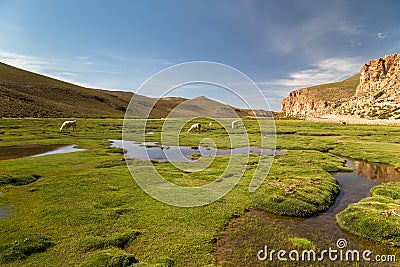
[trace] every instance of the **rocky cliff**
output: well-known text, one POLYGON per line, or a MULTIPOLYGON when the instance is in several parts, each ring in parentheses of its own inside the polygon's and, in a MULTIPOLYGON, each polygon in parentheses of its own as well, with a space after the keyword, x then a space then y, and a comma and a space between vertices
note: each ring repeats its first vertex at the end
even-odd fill
POLYGON ((361 68, 360 73, 342 82, 328 84, 301 89, 291 92, 289 96, 282 100, 282 111, 288 115, 306 118, 318 117, 325 115, 349 115, 361 118, 376 119, 400 119, 400 54, 389 55, 370 61, 361 68))

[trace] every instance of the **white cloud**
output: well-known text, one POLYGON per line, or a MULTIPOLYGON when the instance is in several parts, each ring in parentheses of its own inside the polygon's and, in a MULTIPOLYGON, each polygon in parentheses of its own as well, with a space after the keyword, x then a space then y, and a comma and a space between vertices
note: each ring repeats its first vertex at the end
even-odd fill
POLYGON ((42 58, 26 55, 20 54, 8 51, 0 50, 0 62, 16 67, 34 72, 38 72, 40 73, 44 72, 49 64, 46 60, 40 59, 42 58))
POLYGON ((297 71, 289 74, 287 78, 272 80, 273 81, 262 82, 258 83, 259 85, 281 87, 290 87, 294 89, 305 87, 332 82, 339 81, 349 76, 358 72, 362 65, 362 61, 358 58, 342 57, 344 58, 331 58, 325 59, 313 65, 313 67, 308 69, 297 71))
POLYGON ((333 82, 340 81, 358 72, 362 65, 363 61, 358 58, 342 57, 344 58, 330 58, 319 61, 310 68, 290 73, 285 78, 262 82, 256 82, 262 90, 264 95, 270 102, 272 110, 280 110, 280 103, 283 98, 288 96, 291 91, 301 88, 333 82))
POLYGON ((72 72, 71 70, 77 68, 70 62, 64 66, 60 66, 46 59, 34 56, 26 55, 9 51, 0 50, 0 62, 25 70, 26 70, 44 75, 67 82, 87 87, 91 86, 86 82, 82 81, 82 76, 79 72, 72 72))
POLYGON ((69 72, 62 72, 59 74, 67 76, 71 76, 75 77, 79 75, 77 73, 69 72))
POLYGON ((363 44, 363 43, 358 41, 350 40, 349 43, 350 43, 350 47, 351 47, 354 48, 352 47, 362 46, 363 44))
POLYGON ((107 53, 109 52, 103 53, 105 56, 114 60, 115 60, 128 63, 139 64, 164 65, 171 65, 175 63, 165 59, 151 58, 138 58, 127 56, 120 55, 113 53, 107 53))
POLYGON ((384 33, 380 32, 378 33, 377 34, 376 38, 380 40, 382 40, 387 37, 384 33))
POLYGON ((87 56, 79 56, 77 57, 76 58, 76 59, 81 60, 88 60, 91 58, 87 56))

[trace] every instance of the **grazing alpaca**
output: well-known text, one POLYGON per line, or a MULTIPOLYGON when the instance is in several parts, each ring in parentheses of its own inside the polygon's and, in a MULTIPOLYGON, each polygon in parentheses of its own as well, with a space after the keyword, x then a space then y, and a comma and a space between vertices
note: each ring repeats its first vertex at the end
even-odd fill
POLYGON ((201 129, 201 125, 200 123, 196 123, 192 125, 187 132, 189 133, 190 132, 198 131, 196 132, 200 133, 201 129))
POLYGON ((61 132, 64 129, 69 129, 71 126, 75 132, 76 126, 76 120, 72 121, 65 121, 62 125, 60 129, 61 132))
POLYGON ((236 120, 232 122, 232 129, 234 129, 238 127, 240 121, 236 120))

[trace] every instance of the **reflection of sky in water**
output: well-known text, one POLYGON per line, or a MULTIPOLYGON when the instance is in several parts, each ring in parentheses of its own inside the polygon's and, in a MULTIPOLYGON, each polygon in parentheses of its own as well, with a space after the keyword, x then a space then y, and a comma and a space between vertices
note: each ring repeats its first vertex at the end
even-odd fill
POLYGON ((279 150, 263 149, 254 146, 248 147, 243 147, 231 149, 217 149, 213 147, 197 146, 193 147, 185 146, 162 146, 158 143, 150 142, 139 144, 129 141, 115 140, 111 140, 113 147, 122 148, 126 149, 126 156, 129 158, 134 158, 144 160, 171 161, 196 161, 191 159, 192 155, 199 154, 202 156, 219 155, 242 154, 252 153, 255 154, 269 155, 280 154, 287 150, 279 150))
POLYGON ((2 207, 0 207, 0 219, 1 219, 5 218, 8 214, 12 212, 11 210, 8 210, 2 207))
POLYGON ((64 146, 58 149, 43 153, 31 156, 29 157, 37 157, 50 155, 63 154, 77 152, 87 150, 85 149, 75 148, 76 145, 67 145, 69 146, 64 146))

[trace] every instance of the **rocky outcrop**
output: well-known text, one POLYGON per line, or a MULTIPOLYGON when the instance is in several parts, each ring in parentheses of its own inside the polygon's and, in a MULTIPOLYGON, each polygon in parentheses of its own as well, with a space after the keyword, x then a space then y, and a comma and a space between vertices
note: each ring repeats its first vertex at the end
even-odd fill
POLYGON ((361 68, 360 74, 342 82, 301 89, 291 92, 289 96, 282 101, 282 111, 288 115, 306 118, 313 118, 328 115, 349 115, 361 118, 376 119, 385 119, 400 120, 400 54, 389 55, 370 61, 361 68))
POLYGON ((321 99, 316 99, 310 96, 309 90, 304 89, 300 89, 290 93, 289 97, 283 99, 282 104, 282 109, 287 115, 300 117, 317 116, 323 113, 328 113, 332 111, 336 106, 335 102, 327 100, 321 99))
POLYGON ((339 111, 342 114, 354 114, 361 117, 387 119, 400 119, 400 90, 400 54, 394 54, 370 61, 361 68, 360 73, 360 82, 357 87, 355 95, 346 103, 341 108, 339 111))
POLYGON ((311 117, 317 117, 326 114, 332 114, 341 104, 349 100, 355 93, 356 87, 359 81, 359 75, 355 75, 343 81, 306 88, 296 90, 291 92, 288 97, 284 98, 281 106, 283 111, 286 115, 306 118, 311 117))

